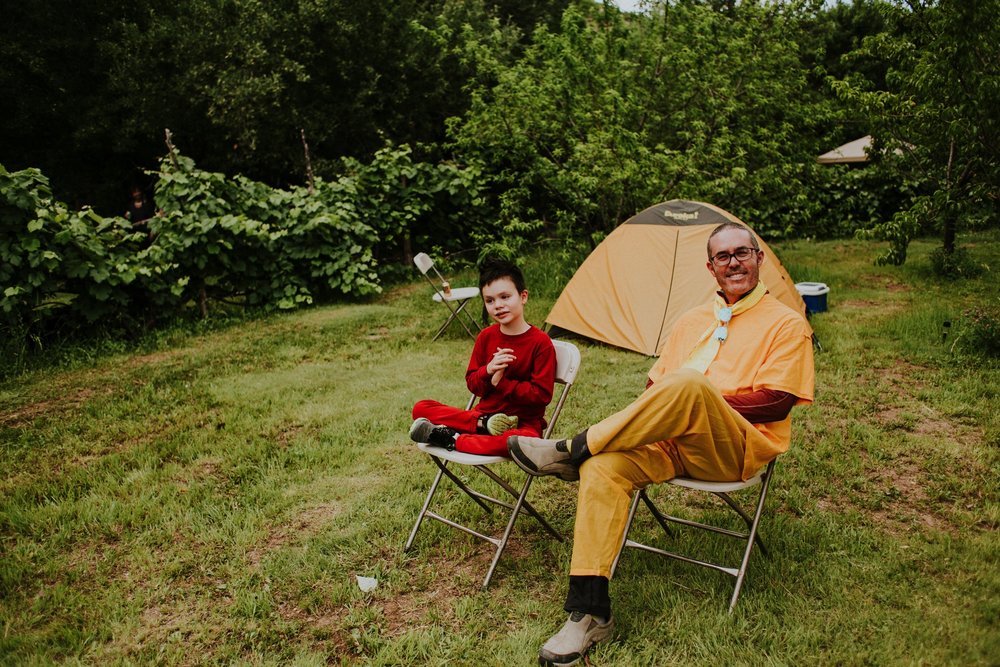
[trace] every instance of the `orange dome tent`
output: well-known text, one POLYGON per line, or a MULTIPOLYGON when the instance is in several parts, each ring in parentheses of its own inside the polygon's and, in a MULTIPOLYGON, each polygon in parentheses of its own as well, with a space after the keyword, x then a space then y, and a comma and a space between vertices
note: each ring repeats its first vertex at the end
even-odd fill
MULTIPOLYGON (((711 299, 719 286, 706 268, 708 236, 717 225, 727 221, 745 224, 733 215, 715 206, 703 202, 672 200, 647 208, 620 225, 583 262, 558 298, 546 320, 550 326, 655 357, 678 317, 684 312, 711 299)), ((758 236, 758 241, 765 256, 760 275, 771 294, 805 316, 806 307, 794 284, 776 256, 758 236)))

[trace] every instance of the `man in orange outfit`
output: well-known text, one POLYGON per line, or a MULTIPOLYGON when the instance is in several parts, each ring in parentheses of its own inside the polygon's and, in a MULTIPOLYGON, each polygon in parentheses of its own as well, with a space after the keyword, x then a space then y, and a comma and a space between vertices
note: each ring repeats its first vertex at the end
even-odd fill
POLYGON ((814 379, 811 332, 803 317, 771 296, 759 279, 759 268, 765 258, 753 233, 741 224, 727 222, 714 229, 708 241, 708 268, 721 288, 715 302, 689 310, 677 323, 649 374, 648 389, 631 404, 566 441, 514 436, 508 439, 509 454, 519 466, 531 475, 555 475, 567 481, 580 480, 568 596, 564 609, 571 615, 560 631, 546 642, 539 652, 539 663, 549 666, 572 665, 579 661, 593 644, 610 636, 613 626, 608 588, 610 570, 622 540, 631 497, 636 490, 680 475, 708 481, 746 480, 790 446, 790 408, 813 401, 814 379))

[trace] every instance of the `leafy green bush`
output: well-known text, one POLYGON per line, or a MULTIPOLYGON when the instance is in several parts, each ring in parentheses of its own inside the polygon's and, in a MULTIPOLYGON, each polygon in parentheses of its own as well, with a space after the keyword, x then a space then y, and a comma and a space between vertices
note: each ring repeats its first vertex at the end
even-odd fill
POLYGON ((973 278, 981 274, 983 268, 976 263, 966 248, 957 247, 951 252, 946 252, 943 247, 939 247, 932 251, 929 257, 934 273, 939 276, 949 278, 973 278))
POLYGON ((399 257, 414 243, 427 247, 446 238, 454 245, 470 238, 472 233, 447 235, 445 229, 460 229, 462 221, 482 215, 481 172, 477 167, 413 162, 410 148, 387 146, 368 164, 345 160, 346 173, 337 179, 281 190, 246 178, 199 170, 191 159, 174 151, 161 161, 155 195, 161 210, 147 222, 149 232, 136 232, 125 218, 103 218, 89 209, 74 211, 52 198, 47 179, 35 168, 10 174, 0 165, 0 323, 6 340, 43 339, 47 325, 57 321, 68 329, 102 318, 143 321, 154 315, 169 317, 196 308, 204 317, 212 301, 255 307, 290 309, 319 300, 362 297, 381 292, 380 257, 399 257))
POLYGON ((153 241, 141 254, 140 260, 151 300, 158 305, 178 308, 194 300, 203 306, 208 299, 233 300, 253 306, 271 306, 286 309, 313 302, 314 295, 359 297, 380 291, 373 252, 378 236, 376 230, 362 218, 353 189, 341 183, 318 182, 312 195, 305 186, 281 191, 240 176, 229 179, 221 174, 198 170, 191 159, 176 154, 162 161, 155 195, 164 213, 149 222, 153 241))
POLYGON ((481 161, 495 180, 502 235, 522 234, 529 243, 536 241, 540 226, 569 244, 596 239, 636 212, 665 199, 684 198, 710 201, 734 212, 770 238, 807 231, 822 209, 814 194, 819 178, 814 164, 815 146, 808 134, 833 112, 809 90, 795 40, 798 28, 794 7, 741 3, 725 13, 714 10, 710 3, 667 3, 651 8, 650 16, 633 20, 595 4, 577 3, 565 11, 559 33, 538 28, 523 57, 511 66, 481 66, 497 75, 476 85, 470 112, 450 125, 458 150, 481 161))
POLYGON ((995 358, 1000 357, 1000 307, 993 305, 971 307, 963 312, 957 323, 958 330, 953 347, 972 355, 995 358))
POLYGON ((138 263, 134 255, 142 235, 133 233, 129 223, 122 218, 103 218, 88 208, 76 212, 52 198, 47 178, 37 168, 10 173, 0 164, 0 314, 1 322, 34 328, 57 310, 69 310, 70 318, 89 322, 105 316, 128 303, 128 287, 139 275, 138 263))

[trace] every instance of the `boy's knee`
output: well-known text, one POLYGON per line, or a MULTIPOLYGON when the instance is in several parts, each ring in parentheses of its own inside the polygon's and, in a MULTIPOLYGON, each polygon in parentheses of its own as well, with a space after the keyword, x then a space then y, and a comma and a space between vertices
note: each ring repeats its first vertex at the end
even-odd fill
POLYGON ((428 407, 434 405, 435 401, 424 399, 416 402, 412 410, 412 418, 415 419, 423 417, 428 407))

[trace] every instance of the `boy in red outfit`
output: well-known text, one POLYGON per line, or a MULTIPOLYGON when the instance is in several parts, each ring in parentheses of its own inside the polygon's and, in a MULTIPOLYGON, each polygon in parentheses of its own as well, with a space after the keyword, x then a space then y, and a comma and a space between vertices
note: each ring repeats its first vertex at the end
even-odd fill
POLYGON ((486 311, 496 323, 481 331, 476 340, 466 373, 466 386, 481 400, 470 410, 460 409, 431 400, 418 400, 413 409, 414 421, 410 429, 410 437, 415 441, 480 455, 507 455, 507 437, 513 435, 539 436, 545 428, 544 412, 553 395, 556 360, 555 350, 548 335, 525 321, 523 310, 528 297, 522 273, 513 263, 499 260, 488 260, 480 271, 479 287, 486 311))

